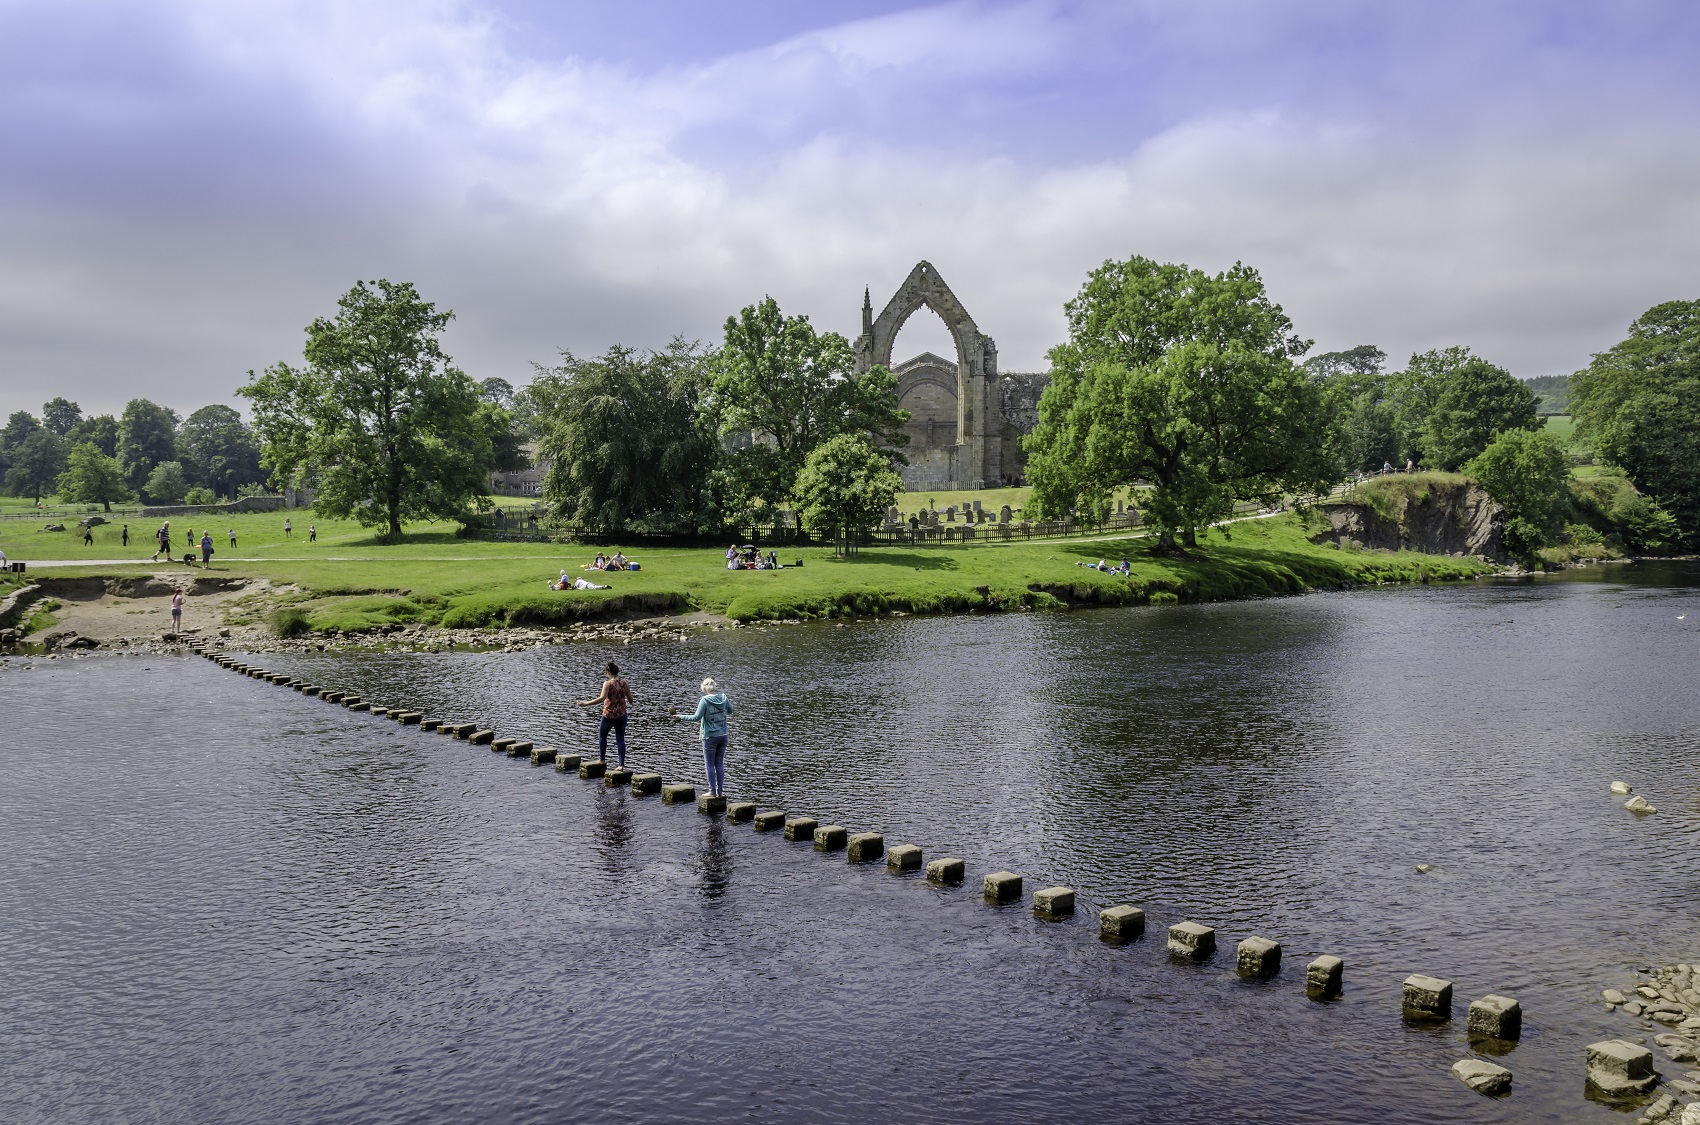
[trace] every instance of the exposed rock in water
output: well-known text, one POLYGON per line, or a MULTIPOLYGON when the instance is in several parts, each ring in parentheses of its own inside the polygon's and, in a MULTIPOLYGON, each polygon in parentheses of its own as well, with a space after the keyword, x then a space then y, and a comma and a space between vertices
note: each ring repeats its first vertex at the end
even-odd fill
POLYGON ((1621 781, 1615 781, 1610 784, 1610 789, 1612 793, 1620 795, 1627 795, 1633 792, 1633 788, 1626 783, 1621 781))
POLYGON ((1655 814, 1658 810, 1643 797, 1638 795, 1630 798, 1624 805, 1624 809, 1640 814, 1655 814))
POLYGON ((1454 1064, 1451 1069, 1452 1074, 1471 1089, 1486 1095, 1499 1095, 1509 1091, 1512 1084, 1512 1073, 1503 1067, 1478 1059, 1464 1059, 1454 1064))
POLYGON ((1390 517, 1364 502, 1335 501, 1322 504, 1318 510, 1329 520, 1330 530, 1311 536, 1314 542, 1332 542, 1365 549, 1406 550, 1442 555, 1482 556, 1501 563, 1508 559, 1503 540, 1506 517, 1503 507, 1472 480, 1453 484, 1433 482, 1416 485, 1408 494, 1390 491, 1387 496, 1395 509, 1390 517))

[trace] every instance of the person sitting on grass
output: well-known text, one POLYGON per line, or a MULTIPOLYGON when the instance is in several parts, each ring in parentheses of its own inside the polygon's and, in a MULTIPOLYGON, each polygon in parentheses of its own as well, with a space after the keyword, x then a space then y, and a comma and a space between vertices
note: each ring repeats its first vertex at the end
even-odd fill
POLYGON ((600 571, 604 569, 607 562, 607 558, 603 553, 599 552, 588 568, 600 571))
POLYGON ((734 544, 728 548, 726 553, 727 567, 728 570, 740 570, 742 566, 737 546, 734 544))

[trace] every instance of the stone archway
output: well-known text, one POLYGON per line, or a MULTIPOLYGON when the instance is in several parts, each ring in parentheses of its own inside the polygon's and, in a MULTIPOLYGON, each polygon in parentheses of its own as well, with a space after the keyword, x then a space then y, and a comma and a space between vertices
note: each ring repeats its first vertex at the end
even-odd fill
POLYGON ((1002 472, 1000 442, 995 440, 998 411, 995 397, 998 374, 995 341, 981 333, 962 304, 929 261, 918 262, 876 318, 873 314, 870 294, 865 291, 861 334, 856 343, 857 372, 862 373, 874 366, 892 367, 892 348, 899 331, 910 316, 925 305, 943 320, 955 343, 957 420, 956 441, 950 459, 955 480, 930 482, 936 487, 980 488, 997 482, 1002 472))

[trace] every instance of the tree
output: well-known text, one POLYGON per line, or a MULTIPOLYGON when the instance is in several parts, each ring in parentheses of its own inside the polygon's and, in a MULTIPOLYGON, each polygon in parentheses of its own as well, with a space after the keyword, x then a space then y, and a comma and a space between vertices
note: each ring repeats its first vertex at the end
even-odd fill
POLYGON ((564 352, 559 367, 540 370, 528 392, 537 407, 537 422, 543 433, 539 448, 552 465, 544 483, 544 498, 566 519, 599 536, 634 531, 669 534, 717 532, 723 523, 711 479, 722 452, 712 420, 702 409, 707 392, 707 356, 697 346, 676 338, 661 352, 643 352, 615 345, 600 359, 582 360, 564 352))
POLYGON ((58 476, 65 469, 65 456, 62 440, 49 430, 39 429, 27 435, 11 454, 11 462, 6 479, 6 486, 17 496, 29 496, 39 504, 42 495, 53 487, 58 476))
POLYGON ((177 442, 180 458, 194 466, 194 472, 185 472, 192 480, 224 495, 233 497, 239 487, 265 479, 258 447, 249 428, 235 409, 215 403, 202 408, 189 415, 179 428, 177 442))
POLYGON ((1026 440, 1034 503, 1046 515, 1080 509, 1101 514, 1115 489, 1147 481, 1154 487, 1146 519, 1160 530, 1160 549, 1173 549, 1177 531, 1188 546, 1196 544, 1196 529, 1230 513, 1237 498, 1274 499, 1284 492, 1320 493, 1339 475, 1325 444, 1327 423, 1319 387, 1292 362, 1306 347, 1279 306, 1269 300, 1257 271, 1239 264, 1219 275, 1136 257, 1098 267, 1065 309, 1070 338, 1050 351, 1052 379, 1039 404, 1040 422, 1026 440))
POLYGON ((41 429, 40 424, 34 416, 25 411, 17 411, 10 416, 3 430, 0 430, 0 484, 3 484, 9 472, 15 452, 31 434, 41 429))
POLYGON ((1664 302, 1651 308, 1631 325, 1627 338, 1593 357, 1589 367, 1571 377, 1571 404, 1579 436, 1592 442, 1600 458, 1623 469, 1631 481, 1675 519, 1679 543, 1691 547, 1700 541, 1700 390, 1700 300, 1664 302))
POLYGON ((712 403, 723 436, 742 442, 728 457, 727 474, 733 492, 774 509, 790 496, 805 459, 816 447, 841 434, 861 434, 880 444, 889 460, 906 463, 898 449, 909 440, 901 427, 910 415, 897 407, 895 377, 883 366, 855 376, 853 352, 846 338, 834 332, 817 333, 805 316, 784 316, 772 297, 726 320, 724 345, 710 360, 712 403))
POLYGON ((515 396, 515 391, 511 383, 499 377, 488 377, 480 382, 480 398, 485 402, 504 408, 509 408, 515 396))
POLYGON ((92 443, 108 456, 115 456, 118 442, 118 423, 112 415, 106 414, 83 419, 72 426, 65 436, 66 443, 72 446, 85 443, 92 443))
POLYGON ((795 496, 801 521, 812 529, 832 532, 838 554, 856 554, 858 532, 877 522, 903 488, 902 476, 892 467, 891 458, 860 434, 841 434, 812 449, 796 479, 795 496))
POLYGON ((492 449, 492 468, 504 472, 517 472, 531 467, 532 463, 524 448, 525 436, 520 430, 512 411, 484 399, 478 405, 481 427, 490 437, 492 449))
POLYGON ((262 462, 279 484, 299 478, 317 488, 315 509, 331 517, 354 517, 367 526, 383 527, 389 541, 400 540, 404 518, 451 518, 488 505, 488 472, 493 462, 491 440, 478 409, 478 386, 443 353, 438 338, 454 315, 422 300, 411 283, 358 282, 341 298, 335 319, 317 318, 308 328, 302 369, 278 362, 239 390, 254 403, 255 428, 262 440, 262 462))
POLYGON ((82 418, 82 412, 79 405, 62 397, 55 397, 44 405, 42 419, 45 428, 63 438, 82 418))
POLYGON ((1535 396, 1523 382, 1514 378, 1509 372, 1469 353, 1469 348, 1456 347, 1412 358, 1412 368, 1419 366, 1419 361, 1431 361, 1437 382, 1432 406, 1421 431, 1424 465, 1454 471, 1484 450, 1497 434, 1511 429, 1532 430, 1539 428, 1535 396))
POLYGON ((1570 509, 1570 465, 1562 445, 1550 433, 1510 428, 1502 432, 1465 467, 1507 511, 1506 539, 1508 548, 1518 557, 1528 557, 1537 548, 1551 542, 1570 509))
POLYGON ((157 504, 176 504, 182 501, 189 488, 188 479, 181 463, 176 461, 165 461, 155 466, 145 483, 144 492, 149 500, 157 504))
POLYGON ((121 467, 116 458, 104 453, 92 441, 72 445, 67 459, 68 467, 57 479, 56 490, 61 500, 68 503, 101 503, 109 513, 112 503, 129 500, 132 494, 125 484, 121 467))
POLYGON ((1306 372, 1317 380, 1328 380, 1343 375, 1372 376, 1381 374, 1387 356, 1385 352, 1373 345, 1364 344, 1342 351, 1324 353, 1308 358, 1302 365, 1306 372))
POLYGON ((1402 458, 1394 405, 1389 396, 1389 380, 1385 375, 1342 370, 1321 381, 1321 389, 1325 412, 1329 419, 1328 448, 1343 472, 1376 471, 1402 458))
POLYGON ((179 419, 173 411, 145 399, 134 399, 128 403, 119 421, 116 455, 124 471, 127 482, 132 489, 144 490, 149 476, 157 464, 176 459, 175 428, 179 419))

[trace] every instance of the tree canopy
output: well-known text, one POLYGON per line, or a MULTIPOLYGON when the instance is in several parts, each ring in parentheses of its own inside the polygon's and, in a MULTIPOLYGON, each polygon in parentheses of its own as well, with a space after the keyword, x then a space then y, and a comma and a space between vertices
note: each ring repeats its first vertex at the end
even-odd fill
POLYGON ((88 443, 95 445, 101 452, 110 457, 116 455, 118 436, 118 422, 111 414, 104 414, 83 419, 72 426, 65 436, 67 443, 73 445, 88 443))
POLYGON ((566 519, 599 536, 630 531, 675 534, 715 531, 722 525, 720 503, 710 483, 721 450, 712 420, 701 412, 707 388, 707 355, 695 345, 677 338, 660 352, 643 352, 617 345, 599 358, 584 360, 565 352, 558 367, 541 369, 526 393, 534 405, 542 455, 553 462, 544 482, 544 497, 566 519))
POLYGON ((176 504, 182 502, 189 488, 188 478, 181 463, 176 461, 166 461, 156 465, 149 475, 144 487, 144 493, 150 501, 156 504, 176 504))
POLYGON ((900 474, 893 468, 889 457, 860 434, 841 434, 814 448, 806 458, 795 484, 795 495, 800 519, 807 528, 832 532, 838 553, 855 554, 857 549, 856 532, 876 523, 904 486, 900 474))
POLYGON ((106 454, 94 442, 81 442, 71 446, 67 460, 67 469, 58 477, 55 487, 60 500, 69 503, 101 503, 108 512, 113 502, 124 502, 134 495, 125 483, 121 467, 115 457, 106 454))
POLYGON ((175 429, 178 419, 173 411, 145 399, 134 399, 129 402, 119 420, 116 453, 129 486, 136 490, 144 489, 148 478, 155 466, 162 462, 177 459, 175 429))
POLYGON ((453 316, 421 298, 411 283, 359 282, 340 298, 335 318, 318 318, 308 327, 303 368, 277 363, 239 390, 254 404, 255 429, 262 439, 262 462, 279 484, 298 480, 316 489, 315 508, 330 517, 353 517, 397 540, 405 518, 451 518, 488 503, 488 472, 493 463, 492 442, 479 409, 479 387, 443 353, 438 338, 453 316))
POLYGON ((42 422, 45 428, 61 437, 65 437, 82 418, 82 411, 79 405, 63 397, 55 397, 43 406, 42 422))
POLYGON ((1679 541, 1690 548, 1700 541, 1700 398, 1700 300, 1667 302, 1654 306, 1633 323, 1626 338, 1593 358, 1589 366, 1571 377, 1571 405, 1579 436, 1592 442, 1599 456, 1624 470, 1637 487, 1652 498, 1675 519, 1679 541))
POLYGON ((1464 469, 1481 482, 1485 490, 1505 507, 1507 516, 1506 543, 1514 555, 1527 558, 1537 548, 1551 542, 1570 509, 1570 465, 1562 445, 1549 433, 1524 429, 1504 429, 1464 469))
POLYGON ((223 495, 233 497, 241 486, 263 480, 265 475, 260 463, 260 451, 249 428, 237 411, 220 403, 201 408, 189 415, 179 428, 177 444, 181 458, 193 467, 187 474, 192 481, 202 484, 223 495))
POLYGON ((854 356, 848 341, 836 332, 817 333, 806 316, 786 316, 771 296, 726 320, 724 343, 710 361, 711 407, 723 436, 742 442, 726 459, 730 493, 775 508, 790 498, 798 474, 810 451, 840 434, 862 434, 879 443, 888 459, 903 462, 900 448, 909 440, 902 427, 909 414, 897 407, 895 377, 885 367, 876 367, 860 376, 854 375, 854 356))
POLYGON ((57 478, 65 467, 65 454, 62 440, 48 429, 37 429, 24 438, 10 453, 10 463, 5 482, 9 490, 15 495, 28 496, 37 501, 54 487, 57 478))
POLYGON ((1541 426, 1536 411, 1536 398, 1525 383, 1514 378, 1508 371, 1471 354, 1468 348, 1454 347, 1413 356, 1406 375, 1417 373, 1433 383, 1432 405, 1422 426, 1422 462, 1429 467, 1453 471, 1483 451, 1498 434, 1511 429, 1534 430, 1541 426))
POLYGON ((1230 513, 1234 500, 1323 491, 1338 474, 1324 443, 1326 423, 1320 390, 1292 360, 1307 348, 1280 307, 1269 300, 1257 272, 1241 264, 1214 276, 1192 268, 1136 257, 1099 266, 1067 306, 1068 341, 1050 350, 1052 379, 1039 404, 1040 422, 1026 441, 1035 502, 1047 515, 1079 508, 1102 513, 1114 489, 1145 481, 1155 486, 1146 519, 1160 530, 1162 546, 1171 547, 1177 531, 1191 544, 1198 528, 1230 513))

